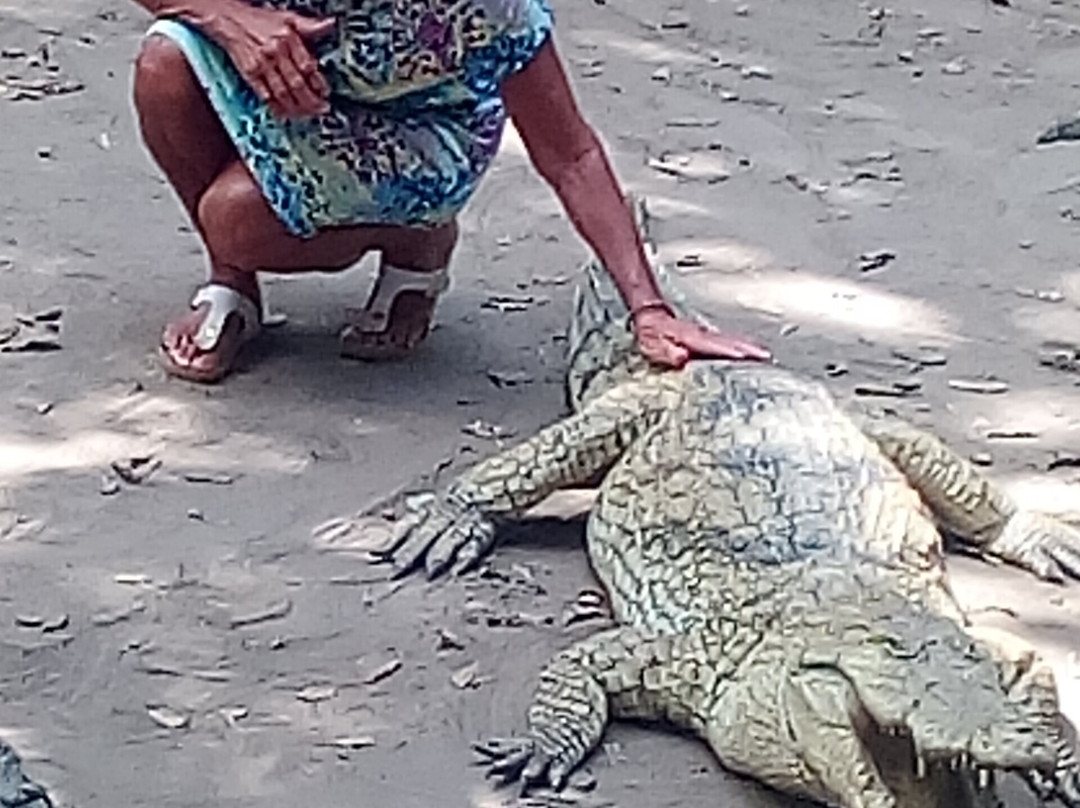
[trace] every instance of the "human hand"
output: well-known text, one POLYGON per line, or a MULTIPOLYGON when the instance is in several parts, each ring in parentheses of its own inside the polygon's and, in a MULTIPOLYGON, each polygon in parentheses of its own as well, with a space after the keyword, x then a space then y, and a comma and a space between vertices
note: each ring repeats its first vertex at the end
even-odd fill
POLYGON ((663 306, 643 308, 633 315, 633 324, 640 352, 650 361, 659 365, 676 368, 682 367, 692 357, 761 360, 770 360, 771 354, 767 350, 737 337, 723 334, 705 326, 680 319, 663 306))
POLYGON ((317 115, 328 111, 329 86, 308 46, 333 32, 336 22, 334 18, 312 18, 288 11, 261 8, 242 3, 225 4, 208 31, 230 56, 238 70, 254 91, 280 117, 297 118, 317 115))

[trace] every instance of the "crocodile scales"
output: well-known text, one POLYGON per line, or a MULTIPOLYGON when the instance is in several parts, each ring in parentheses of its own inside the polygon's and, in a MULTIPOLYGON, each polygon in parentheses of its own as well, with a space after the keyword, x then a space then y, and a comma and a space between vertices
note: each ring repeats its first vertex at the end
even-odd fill
POLYGON ((383 557, 403 575, 423 564, 429 576, 474 568, 493 546, 496 526, 515 519, 556 490, 603 477, 586 527, 589 559, 608 596, 617 625, 564 650, 542 671, 523 737, 476 745, 494 777, 558 789, 598 745, 610 718, 661 720, 694 733, 709 745, 723 766, 786 793, 845 808, 981 808, 998 805, 994 775, 1018 772, 1041 798, 1080 808, 1080 766, 1060 713, 1053 675, 1029 655, 972 636, 948 588, 942 535, 949 534, 977 553, 1009 562, 1050 580, 1080 576, 1080 533, 1063 523, 1022 510, 937 438, 905 423, 847 414, 819 384, 772 365, 695 360, 679 371, 652 370, 635 352, 625 309, 604 269, 592 261, 576 293, 567 388, 574 414, 465 471, 443 491, 412 499, 383 557))
POLYGON ((0 740, 0 808, 54 808, 54 803, 44 788, 25 774, 21 758, 11 746, 0 740))

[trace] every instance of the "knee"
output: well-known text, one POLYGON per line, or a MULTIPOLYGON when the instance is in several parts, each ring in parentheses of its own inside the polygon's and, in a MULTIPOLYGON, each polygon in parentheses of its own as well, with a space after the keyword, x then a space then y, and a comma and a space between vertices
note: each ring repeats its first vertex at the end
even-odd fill
POLYGON ((159 119, 175 113, 178 105, 190 98, 197 90, 194 77, 183 52, 178 45, 163 36, 151 36, 145 40, 136 59, 133 89, 134 103, 143 121, 159 119))
POLYGON ((236 269, 256 271, 261 266, 260 254, 266 239, 266 221, 275 219, 253 178, 240 163, 235 163, 223 171, 205 191, 198 204, 197 214, 199 225, 213 259, 236 269))

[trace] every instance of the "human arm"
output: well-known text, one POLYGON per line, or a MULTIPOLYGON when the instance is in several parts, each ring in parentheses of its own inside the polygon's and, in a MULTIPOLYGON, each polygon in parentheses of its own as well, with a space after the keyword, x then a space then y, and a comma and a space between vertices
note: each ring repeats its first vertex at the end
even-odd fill
POLYGON ((631 312, 640 349, 651 361, 670 366, 682 366, 692 354, 731 358, 768 359, 768 351, 737 338, 726 336, 675 317, 664 296, 646 255, 642 238, 599 137, 581 115, 553 42, 549 39, 529 65, 503 82, 503 95, 509 113, 538 172, 555 191, 575 228, 610 272, 631 312))
POLYGON ((336 20, 318 19, 286 11, 256 7, 240 0, 134 0, 156 17, 178 19, 197 27, 227 52, 238 70, 256 93, 278 116, 297 118, 327 112, 329 87, 309 49, 307 44, 332 33, 336 20))

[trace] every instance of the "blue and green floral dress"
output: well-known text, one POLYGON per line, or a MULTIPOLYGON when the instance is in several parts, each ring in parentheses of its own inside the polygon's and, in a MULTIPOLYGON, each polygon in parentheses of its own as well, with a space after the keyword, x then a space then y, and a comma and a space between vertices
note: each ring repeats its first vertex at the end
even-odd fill
POLYGON ((274 211, 293 234, 307 237, 324 227, 363 224, 433 226, 449 222, 471 197, 498 149, 507 115, 499 92, 502 81, 528 64, 550 36, 554 19, 546 0, 247 0, 254 4, 339 20, 335 33, 312 47, 331 88, 331 112, 311 118, 287 121, 276 117, 243 80, 224 51, 192 26, 173 20, 156 20, 148 34, 168 37, 182 49, 222 123, 274 211))

